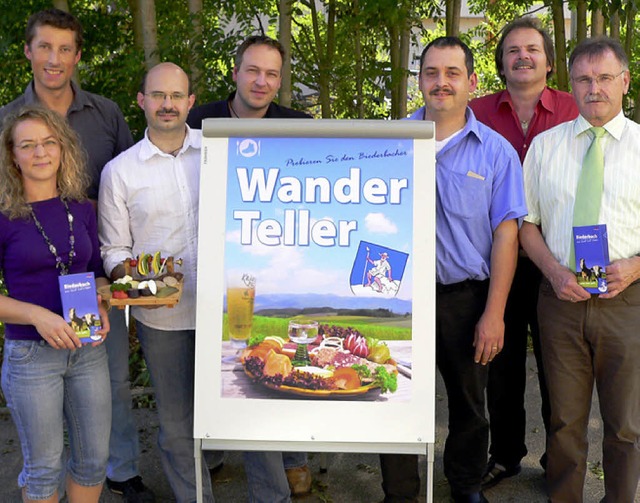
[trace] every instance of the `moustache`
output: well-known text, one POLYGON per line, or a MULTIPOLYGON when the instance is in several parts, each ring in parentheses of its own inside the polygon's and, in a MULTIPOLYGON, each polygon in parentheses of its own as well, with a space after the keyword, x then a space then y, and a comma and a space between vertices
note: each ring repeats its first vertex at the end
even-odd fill
POLYGON ((516 70, 525 67, 530 67, 535 69, 535 65, 531 61, 527 61, 519 60, 513 65, 513 69, 516 70))
POLYGON ((598 94, 593 94, 591 95, 587 95, 584 100, 586 102, 584 103, 601 102, 606 102, 607 100, 602 95, 598 94))
POLYGON ((429 95, 434 95, 439 93, 443 93, 449 95, 455 95, 455 94, 451 88, 438 86, 431 91, 430 91, 429 95))
POLYGON ((156 113, 156 115, 164 114, 177 115, 175 116, 179 115, 179 112, 178 111, 174 109, 170 109, 162 108, 163 109, 159 109, 156 113))

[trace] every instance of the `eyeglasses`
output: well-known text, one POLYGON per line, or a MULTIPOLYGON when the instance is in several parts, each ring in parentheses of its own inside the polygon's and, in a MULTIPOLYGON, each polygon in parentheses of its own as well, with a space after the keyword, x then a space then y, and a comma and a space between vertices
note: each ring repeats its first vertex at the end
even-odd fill
POLYGON ((158 102, 164 102, 168 98, 173 102, 181 101, 187 98, 187 94, 177 92, 171 93, 167 93, 156 91, 144 94, 148 97, 152 100, 158 102))
POLYGON ((22 143, 14 147, 22 153, 27 154, 33 154, 38 146, 42 146, 45 151, 49 153, 58 149, 60 145, 58 141, 53 139, 48 139, 41 143, 29 142, 22 143))
POLYGON ((614 80, 621 75, 627 70, 623 68, 619 73, 615 75, 609 74, 600 74, 593 78, 587 76, 583 76, 572 79, 574 83, 580 86, 589 87, 593 84, 594 80, 600 87, 605 87, 613 83, 614 80))

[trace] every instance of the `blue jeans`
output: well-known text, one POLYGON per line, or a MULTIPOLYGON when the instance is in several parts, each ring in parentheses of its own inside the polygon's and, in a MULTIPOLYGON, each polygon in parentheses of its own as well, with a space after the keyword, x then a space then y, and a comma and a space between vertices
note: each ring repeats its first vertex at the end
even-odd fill
POLYGON ((307 454, 306 452, 283 452, 283 461, 285 470, 293 468, 297 468, 302 467, 306 465, 308 461, 307 454))
MULTIPOLYGON (((158 442, 163 469, 178 503, 190 503, 196 501, 195 465, 193 427, 194 423, 194 377, 195 355, 195 330, 166 331, 152 328, 137 321, 137 332, 154 388, 159 420, 159 429, 158 442)), ((210 476, 203 458, 202 465, 204 502, 213 502, 210 476)))
MULTIPOLYGON (((272 451, 247 451, 243 453, 245 471, 247 476, 249 501, 252 503, 288 503, 291 501, 290 494, 290 490, 287 479, 284 464, 285 453, 272 451)), ((295 466, 287 466, 291 468, 295 466)))
POLYGON ((138 433, 132 409, 129 370, 129 337, 125 319, 125 310, 114 309, 109 313, 110 331, 105 342, 108 358, 111 388, 112 422, 109 445, 109 459, 107 469, 107 477, 112 480, 122 482, 139 475, 139 469, 138 462, 140 453, 138 433))
POLYGON ((19 486, 26 489, 26 496, 31 499, 46 499, 52 496, 62 482, 65 473, 64 422, 66 421, 70 446, 70 458, 66 467, 68 475, 78 484, 84 486, 95 486, 104 482, 108 453, 108 438, 111 420, 109 380, 106 351, 103 345, 95 347, 85 346, 75 351, 54 349, 43 341, 5 340, 2 376, 2 387, 20 438, 24 462, 18 481, 19 486))

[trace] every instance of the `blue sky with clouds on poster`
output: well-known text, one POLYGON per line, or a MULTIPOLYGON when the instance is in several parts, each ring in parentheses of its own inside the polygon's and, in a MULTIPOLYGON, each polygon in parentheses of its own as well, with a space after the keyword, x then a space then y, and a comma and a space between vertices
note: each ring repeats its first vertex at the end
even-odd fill
MULTIPOLYGON (((412 173, 413 169, 413 141, 409 139, 229 138, 225 265, 226 272, 250 270, 257 276, 257 293, 325 293, 350 297, 349 278, 360 240, 366 241, 411 254, 412 245, 413 205, 412 173), (315 189, 313 203, 304 188, 310 178, 324 178, 319 184, 329 188, 327 201, 317 201, 323 189, 315 189), (339 235, 334 239, 325 234, 335 226, 339 235)), ((411 299, 411 256, 397 298, 411 299)))

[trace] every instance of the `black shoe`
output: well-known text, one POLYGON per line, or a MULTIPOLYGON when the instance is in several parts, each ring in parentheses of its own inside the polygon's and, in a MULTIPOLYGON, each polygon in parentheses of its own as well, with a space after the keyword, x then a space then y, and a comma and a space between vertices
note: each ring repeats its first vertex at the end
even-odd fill
POLYGON ((111 480, 107 477, 106 484, 110 491, 116 494, 122 495, 124 501, 128 503, 155 503, 155 495, 152 490, 144 485, 140 476, 136 476, 123 482, 119 482, 111 480))
POLYGON ((518 464, 510 466, 505 466, 498 463, 493 459, 490 459, 481 481, 481 485, 482 489, 487 489, 496 485, 504 479, 514 476, 520 473, 522 465, 518 464))
POLYGON ((451 503, 489 503, 484 495, 481 491, 476 493, 466 494, 459 493, 452 490, 451 495, 451 503))

